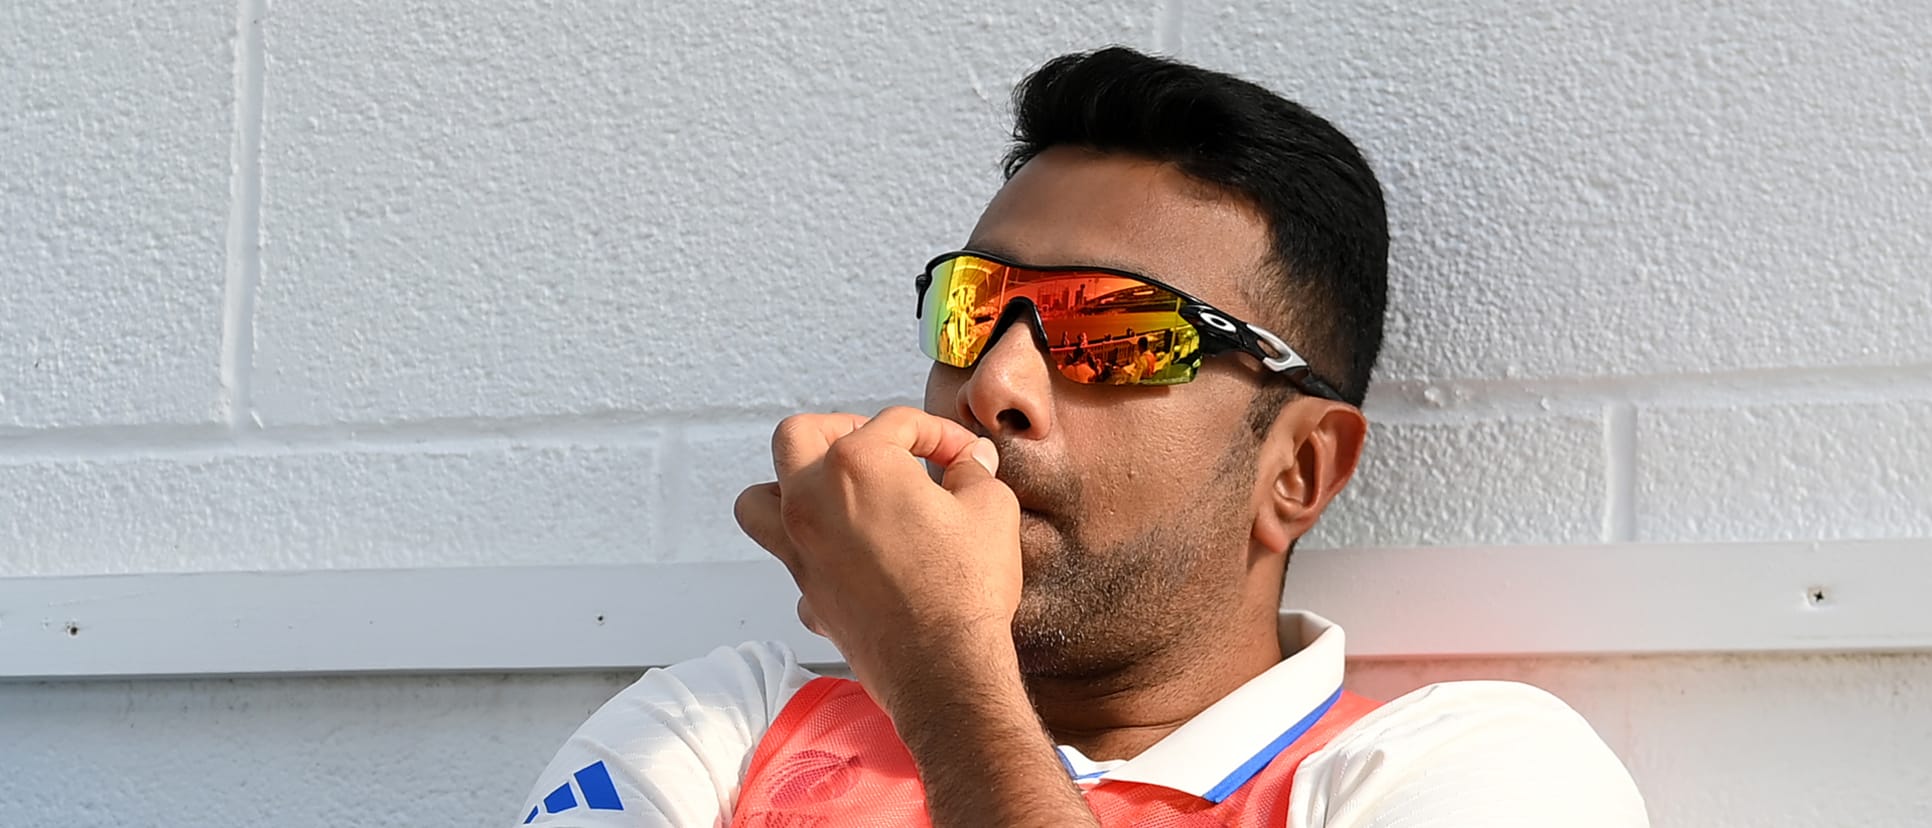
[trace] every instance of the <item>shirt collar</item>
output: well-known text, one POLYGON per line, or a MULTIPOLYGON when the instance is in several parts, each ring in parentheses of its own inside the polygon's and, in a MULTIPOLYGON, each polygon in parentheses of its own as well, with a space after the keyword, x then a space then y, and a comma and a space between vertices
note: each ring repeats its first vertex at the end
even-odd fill
POLYGON ((1342 628, 1315 614, 1301 611, 1283 611, 1278 617, 1278 632, 1283 651, 1293 654, 1231 692, 1146 750, 1100 775, 1099 782, 1122 781, 1156 785, 1218 802, 1231 795, 1311 727, 1340 695, 1344 666, 1344 634, 1342 628))

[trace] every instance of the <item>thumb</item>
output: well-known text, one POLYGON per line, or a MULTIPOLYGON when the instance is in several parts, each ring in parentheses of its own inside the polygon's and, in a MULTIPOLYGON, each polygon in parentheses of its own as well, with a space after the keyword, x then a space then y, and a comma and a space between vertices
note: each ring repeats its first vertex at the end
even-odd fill
POLYGON ((980 437, 966 451, 960 452, 951 464, 946 467, 941 483, 948 491, 957 492, 994 478, 999 465, 999 456, 996 448, 990 440, 980 437))

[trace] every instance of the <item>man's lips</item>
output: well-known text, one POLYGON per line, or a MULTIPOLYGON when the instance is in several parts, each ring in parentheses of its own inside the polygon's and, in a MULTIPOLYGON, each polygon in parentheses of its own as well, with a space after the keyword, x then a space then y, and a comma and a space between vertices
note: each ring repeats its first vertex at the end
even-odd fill
POLYGON ((1030 521, 1050 525, 1055 523, 1055 518, 1050 510, 1041 508, 1037 505, 1031 505, 1022 500, 1020 516, 1023 523, 1030 521))

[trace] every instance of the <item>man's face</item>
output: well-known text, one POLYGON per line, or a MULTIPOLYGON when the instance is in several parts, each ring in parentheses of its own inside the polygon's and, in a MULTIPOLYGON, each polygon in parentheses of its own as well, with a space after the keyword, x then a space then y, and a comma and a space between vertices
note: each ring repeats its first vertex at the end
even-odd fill
MULTIPOLYGON (((1020 537, 1027 579, 1013 629, 1023 667, 1029 675, 1075 677, 1117 669, 1153 644, 1195 633, 1203 621, 1227 610, 1248 573, 1257 481, 1248 408, 1257 390, 1258 368, 1247 356, 1208 358, 1191 384, 1149 388, 1078 384, 1060 375, 1026 323, 1015 322, 969 370, 934 364, 928 379, 924 407, 990 437, 1001 449, 1000 477, 1013 488, 1023 509, 1020 537)), ((1268 250, 1267 225, 1241 201, 1193 180, 1168 165, 1060 146, 1031 160, 995 195, 972 234, 968 247, 1033 265, 1098 265, 1131 271, 1167 282, 1239 317, 1256 319, 1239 282, 1263 268, 1268 250)))

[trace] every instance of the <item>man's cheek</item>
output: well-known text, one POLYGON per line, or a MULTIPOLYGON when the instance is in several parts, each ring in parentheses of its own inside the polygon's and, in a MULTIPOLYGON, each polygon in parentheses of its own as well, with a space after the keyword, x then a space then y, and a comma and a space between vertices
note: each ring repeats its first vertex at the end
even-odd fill
POLYGON ((967 372, 934 362, 930 366, 924 389, 923 407, 926 412, 941 417, 956 418, 957 414, 955 402, 958 397, 958 392, 961 379, 967 372))

